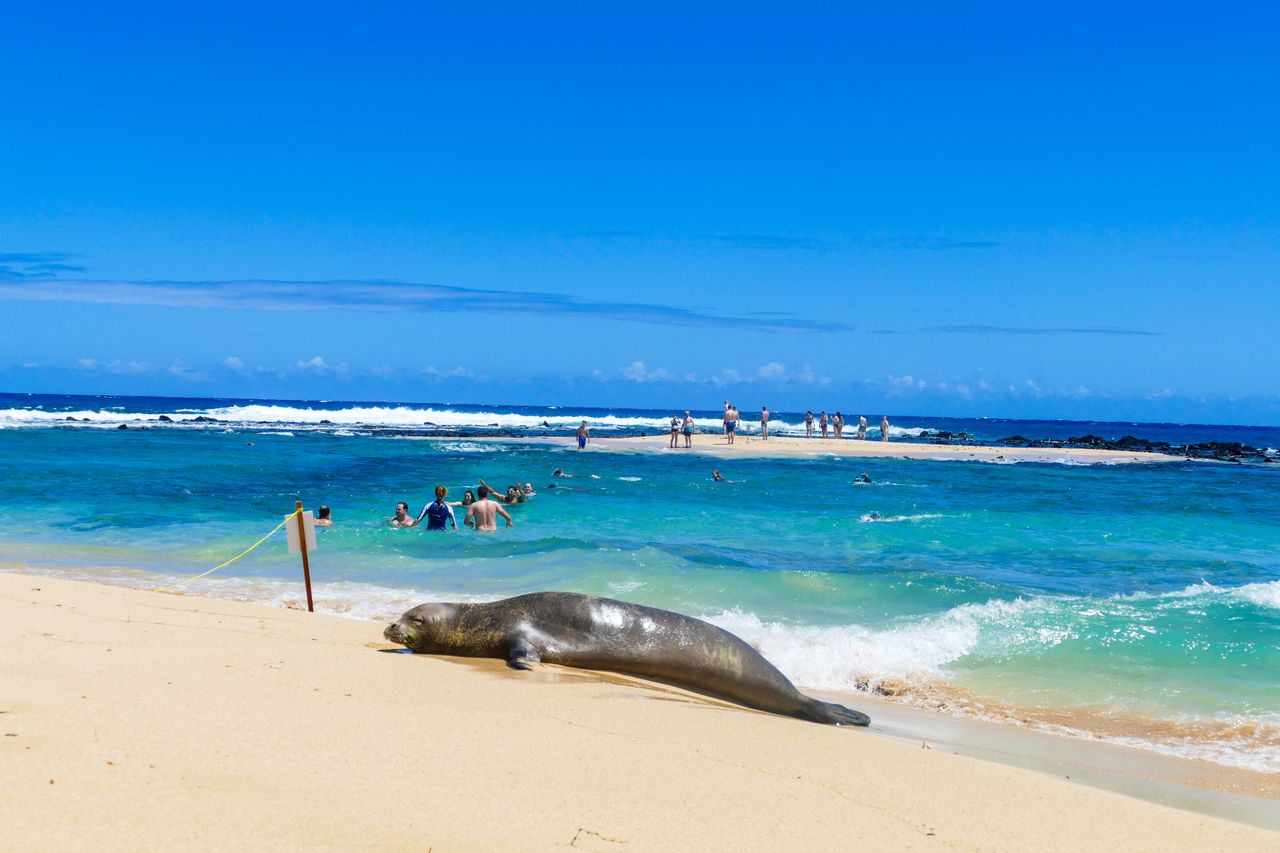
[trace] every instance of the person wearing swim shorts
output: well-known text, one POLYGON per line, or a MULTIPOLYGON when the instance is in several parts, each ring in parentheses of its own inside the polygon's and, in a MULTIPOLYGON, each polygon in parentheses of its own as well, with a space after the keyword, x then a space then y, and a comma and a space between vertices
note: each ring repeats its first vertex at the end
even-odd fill
POLYGON ((829 419, 827 413, 823 410, 820 416, 820 423, 821 435, 824 440, 828 437, 828 433, 829 419))
POLYGON ((761 421, 761 430, 762 440, 768 440, 768 434, 769 412, 767 406, 762 406, 761 421))
POLYGON ((691 448, 691 437, 693 433, 694 423, 689 410, 686 410, 682 426, 682 430, 684 438, 684 444, 685 448, 691 448))
POLYGON ((579 450, 584 449, 589 439, 589 428, 585 419, 577 431, 577 441, 579 450))

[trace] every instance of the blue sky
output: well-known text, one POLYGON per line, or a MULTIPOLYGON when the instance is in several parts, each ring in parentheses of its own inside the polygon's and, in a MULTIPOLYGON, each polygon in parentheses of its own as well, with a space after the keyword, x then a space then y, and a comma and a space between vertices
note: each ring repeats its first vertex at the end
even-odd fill
POLYGON ((1280 424, 1276 336, 1280 278, 1280 17, 1269 5, 1099 4, 1052 10, 1021 5, 915 5, 899 10, 734 5, 602 11, 598 5, 494 6, 475 12, 421 4, 242 4, 195 10, 169 5, 60 6, 9 4, 0 39, 0 303, 0 390, 390 400, 715 407, 727 396, 743 406, 948 415, 1186 420, 1280 424))

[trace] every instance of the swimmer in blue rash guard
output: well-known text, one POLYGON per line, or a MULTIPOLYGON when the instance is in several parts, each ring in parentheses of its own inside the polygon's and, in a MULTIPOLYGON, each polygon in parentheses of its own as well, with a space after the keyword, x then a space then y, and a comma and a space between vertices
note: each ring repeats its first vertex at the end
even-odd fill
POLYGON ((442 485, 438 485, 435 489, 435 501, 427 505, 419 516, 416 523, 420 524, 423 518, 427 518, 427 530, 445 531, 447 523, 451 523, 454 530, 458 528, 452 508, 445 500, 447 489, 442 485))

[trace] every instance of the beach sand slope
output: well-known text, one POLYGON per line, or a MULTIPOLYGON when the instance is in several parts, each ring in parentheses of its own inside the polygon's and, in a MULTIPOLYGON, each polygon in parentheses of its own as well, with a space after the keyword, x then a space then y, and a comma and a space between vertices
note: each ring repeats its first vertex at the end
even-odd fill
POLYGON ((861 730, 825 727, 733 708, 665 688, 641 687, 550 668, 531 674, 510 673, 498 662, 464 662, 388 651, 378 624, 252 605, 0 573, 0 809, 8 849, 342 849, 468 850, 567 849, 596 851, 710 849, 974 849, 1277 850, 1280 834, 1143 802, 1037 773, 905 744, 861 730))

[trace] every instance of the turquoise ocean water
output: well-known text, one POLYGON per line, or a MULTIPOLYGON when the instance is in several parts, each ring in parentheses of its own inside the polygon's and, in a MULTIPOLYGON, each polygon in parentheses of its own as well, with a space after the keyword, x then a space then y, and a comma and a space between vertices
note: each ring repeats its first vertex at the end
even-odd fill
MULTIPOLYGON (((26 570, 150 587, 172 582, 234 556, 277 524, 296 500, 332 506, 337 524, 322 531, 313 563, 319 609, 381 620, 425 600, 483 600, 542 589, 572 590, 641 602, 706 618, 747 638, 800 686, 835 692, 877 691, 926 707, 1079 731, 1142 747, 1274 773, 1280 765, 1280 465, 1171 464, 1083 466, 853 459, 823 452, 810 458, 714 460, 682 452, 642 455, 468 438, 430 436, 432 428, 561 434, 584 417, 600 428, 661 431, 670 413, 515 407, 0 396, 0 561, 26 570), (495 485, 532 481, 539 495, 512 510, 517 527, 489 536, 391 529, 385 522, 399 499, 419 510, 439 482, 457 499, 481 477, 495 485), (713 464, 734 482, 712 483, 713 464)), ((898 417, 895 439, 927 426, 986 436, 1132 435, 1165 440, 1239 440, 1264 448, 1280 445, 1280 430, 1166 425, 952 421, 898 417)), ((191 592, 280 604, 302 600, 299 565, 278 536, 232 566, 187 587, 191 592)), ((797 416, 780 414, 776 428, 796 428, 797 416)))

